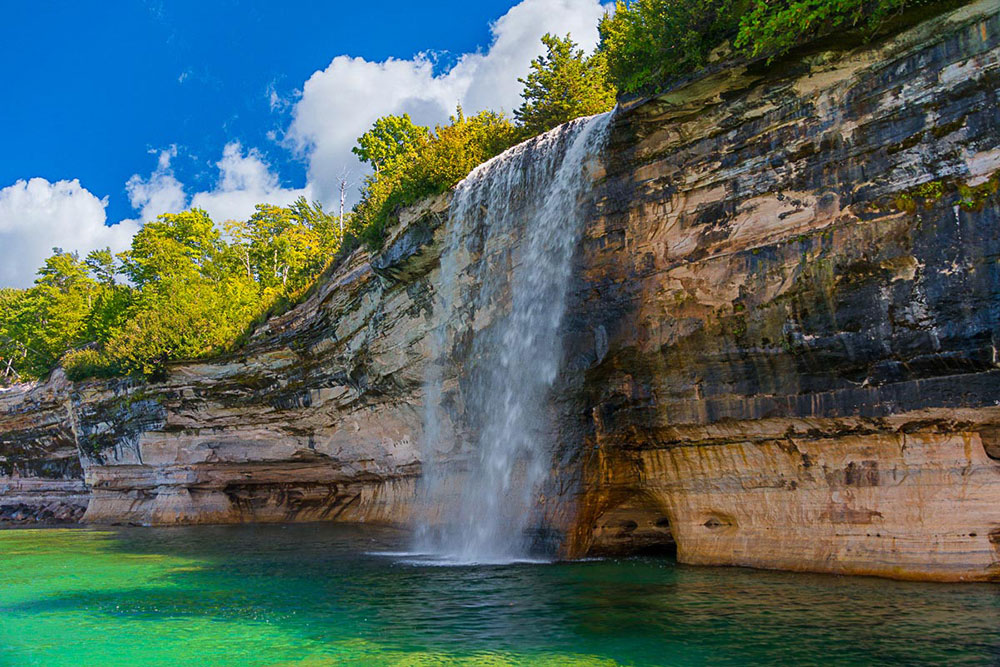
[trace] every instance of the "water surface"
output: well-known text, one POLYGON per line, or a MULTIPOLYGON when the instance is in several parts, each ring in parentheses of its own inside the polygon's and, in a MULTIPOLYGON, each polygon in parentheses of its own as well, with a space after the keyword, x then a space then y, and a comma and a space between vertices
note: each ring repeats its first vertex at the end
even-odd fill
POLYGON ((634 560, 483 567, 415 566, 405 557, 372 554, 405 550, 410 536, 374 528, 318 524, 310 525, 0 531, 0 665, 403 665, 486 664, 490 665, 747 664, 774 662, 805 664, 940 663, 989 664, 1000 660, 1000 587, 993 585, 938 585, 843 577, 680 566, 668 560, 634 560))

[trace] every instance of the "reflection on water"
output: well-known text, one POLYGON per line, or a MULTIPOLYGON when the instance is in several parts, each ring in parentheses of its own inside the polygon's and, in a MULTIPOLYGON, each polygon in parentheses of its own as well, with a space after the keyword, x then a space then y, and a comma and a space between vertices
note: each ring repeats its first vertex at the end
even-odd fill
POLYGON ((302 525, 90 530, 0 531, 0 665, 354 664, 692 664, 932 662, 979 664, 1000 661, 1000 586, 923 584, 870 579, 679 566, 667 560, 637 560, 486 567, 428 567, 399 550, 407 545, 407 535, 365 527, 302 525))

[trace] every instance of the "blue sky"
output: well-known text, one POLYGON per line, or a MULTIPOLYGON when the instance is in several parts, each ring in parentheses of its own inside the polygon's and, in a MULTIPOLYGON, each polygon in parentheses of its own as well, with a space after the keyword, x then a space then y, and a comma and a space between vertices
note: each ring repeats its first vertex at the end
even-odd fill
POLYGON ((249 2, 237 0, 152 2, 127 0, 110 2, 7 2, 0 52, 7 74, 4 95, 9 102, 0 106, 0 183, 5 185, 32 175, 49 179, 80 178, 84 188, 109 195, 108 217, 116 220, 133 215, 123 185, 133 173, 153 170, 157 158, 146 152, 175 144, 186 148, 174 165, 185 183, 208 186, 215 175, 212 165, 226 142, 236 140, 261 150, 280 168, 282 180, 301 185, 306 167, 266 138, 269 130, 281 131, 287 120, 269 109, 270 91, 289 97, 313 72, 327 66, 335 55, 346 53, 377 61, 390 57, 409 58, 419 51, 434 50, 462 53, 489 46, 489 24, 515 3, 483 1, 464 3, 457 13, 453 2, 249 2))
POLYGON ((546 0, 454 2, 334 2, 219 0, 121 0, 96 2, 2 1, 4 22, 0 29, 0 58, 6 74, 0 107, 0 286, 29 284, 34 268, 52 245, 85 251, 102 244, 123 247, 138 223, 162 212, 199 204, 219 219, 248 215, 255 200, 267 199, 281 204, 301 194, 332 203, 339 175, 346 173, 355 190, 365 171, 348 152, 353 141, 378 115, 407 111, 422 123, 443 122, 458 102, 469 112, 488 107, 511 111, 517 102, 518 79, 538 50, 542 32, 572 32, 579 42, 592 47, 601 10, 598 0, 546 0))

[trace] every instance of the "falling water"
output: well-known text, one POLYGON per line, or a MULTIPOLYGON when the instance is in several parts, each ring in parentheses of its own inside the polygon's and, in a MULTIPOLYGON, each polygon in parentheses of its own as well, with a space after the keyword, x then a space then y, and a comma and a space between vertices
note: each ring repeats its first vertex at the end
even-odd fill
POLYGON ((435 308, 443 316, 433 339, 435 359, 425 381, 425 457, 424 498, 440 515, 420 528, 417 549, 451 563, 507 562, 528 557, 528 536, 540 489, 553 462, 546 405, 560 366, 562 352, 559 329, 564 315, 573 254, 581 232, 581 206, 589 181, 586 164, 602 149, 612 113, 577 120, 514 148, 478 167, 457 187, 450 209, 435 308), (467 474, 457 478, 435 462, 443 443, 465 432, 473 447, 467 474), (460 396, 445 406, 447 369, 459 363, 460 396), (444 433, 452 417, 462 425, 444 433))

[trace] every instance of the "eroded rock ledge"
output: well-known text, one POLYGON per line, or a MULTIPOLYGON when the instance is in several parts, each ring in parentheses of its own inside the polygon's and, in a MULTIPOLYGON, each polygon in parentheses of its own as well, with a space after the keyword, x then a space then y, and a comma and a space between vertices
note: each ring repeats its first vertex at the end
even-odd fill
MULTIPOLYGON (((566 324, 567 358, 555 407, 559 447, 545 501, 548 528, 568 557, 676 548, 680 561, 939 580, 1000 579, 1000 200, 996 192, 1000 155, 1000 1, 983 0, 951 12, 879 44, 852 51, 812 53, 765 72, 745 67, 709 77, 622 111, 616 121, 576 262, 578 276, 566 324)), ((298 308, 262 326, 241 354, 220 361, 175 365, 163 383, 93 382, 72 386, 57 373, 47 383, 0 393, 0 507, 89 502, 85 520, 153 524, 242 521, 340 520, 408 523, 421 462, 422 384, 436 318, 432 301, 448 199, 444 196, 407 212, 381 255, 354 254, 298 308)), ((461 469, 463 443, 440 443, 461 469)), ((459 397, 462 385, 452 376, 448 390, 459 397)))

